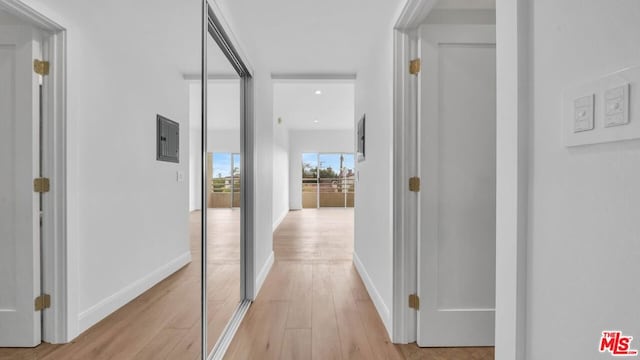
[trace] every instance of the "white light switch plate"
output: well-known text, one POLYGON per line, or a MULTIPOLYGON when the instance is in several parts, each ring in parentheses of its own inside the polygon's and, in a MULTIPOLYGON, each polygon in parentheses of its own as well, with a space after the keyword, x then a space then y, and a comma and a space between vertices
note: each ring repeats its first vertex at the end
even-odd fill
POLYGON ((606 91, 604 96, 605 104, 604 108, 605 112, 605 127, 625 125, 629 123, 629 84, 625 84, 625 85, 610 89, 606 91))
POLYGON ((640 83, 640 66, 634 66, 570 87, 565 90, 563 96, 563 130, 565 145, 568 147, 628 140, 640 139, 640 119, 634 119, 636 114, 640 115, 640 92, 635 89, 640 83), (584 98, 594 94, 593 98, 593 128, 589 129, 589 101, 584 98))
POLYGON ((575 100, 574 101, 574 127, 573 132, 579 132, 586 131, 594 129, 594 100, 595 94, 590 95, 581 97, 575 100))
POLYGON ((176 181, 179 182, 183 182, 184 180, 184 173, 181 171, 177 171, 176 174, 176 181))

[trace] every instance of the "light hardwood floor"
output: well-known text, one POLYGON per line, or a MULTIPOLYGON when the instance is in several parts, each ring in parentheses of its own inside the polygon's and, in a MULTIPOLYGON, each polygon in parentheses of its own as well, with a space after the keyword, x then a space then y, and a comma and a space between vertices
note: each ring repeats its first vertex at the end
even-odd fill
MULTIPOLYGON (((193 360, 200 359, 200 229, 199 212, 193 212, 190 216, 190 237, 193 262, 161 282, 82 334, 70 344, 60 345, 43 344, 33 349, 18 349, 0 348, 0 360, 133 360, 160 359, 193 360)), ((208 213, 208 275, 208 323, 209 327, 208 346, 211 349, 231 316, 240 299, 239 236, 239 211, 228 209, 210 209, 208 213)))
MULTIPOLYGON (((289 213, 274 235, 275 263, 258 297, 250 309, 227 353, 226 359, 416 359, 449 360, 467 359, 478 360, 493 359, 493 348, 421 349, 414 345, 394 345, 390 342, 383 325, 351 261, 353 246, 353 209, 314 209, 289 213)), ((194 261, 82 334, 73 343, 59 346, 44 344, 34 349, 0 349, 0 359, 48 360, 165 359, 199 359, 199 263, 194 261)), ((239 291, 235 285, 239 278, 237 262, 239 249, 234 242, 238 212, 226 210, 225 214, 210 215, 208 232, 211 239, 219 239, 209 246, 209 273, 218 275, 209 280, 209 299, 210 348, 225 324, 239 298, 239 291)), ((195 260, 200 258, 198 212, 191 216, 192 252, 195 260)))
POLYGON ((353 209, 323 208, 290 212, 274 234, 274 249, 276 261, 256 300, 248 312, 227 353, 226 359, 414 359, 453 360, 464 359, 483 360, 493 359, 493 348, 423 349, 414 344, 404 345, 395 345, 391 343, 381 320, 352 262, 353 244, 353 209))

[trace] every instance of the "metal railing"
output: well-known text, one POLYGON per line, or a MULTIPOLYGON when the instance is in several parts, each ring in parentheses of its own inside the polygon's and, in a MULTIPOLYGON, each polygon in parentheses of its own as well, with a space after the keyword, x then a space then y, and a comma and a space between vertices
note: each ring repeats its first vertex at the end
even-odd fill
POLYGON ((229 177, 220 177, 211 179, 209 197, 209 208, 225 208, 240 207, 240 202, 241 184, 239 175, 235 174, 229 177))
POLYGON ((355 181, 354 177, 344 178, 336 177, 338 178, 303 178, 302 185, 303 208, 334 207, 354 207, 355 181))

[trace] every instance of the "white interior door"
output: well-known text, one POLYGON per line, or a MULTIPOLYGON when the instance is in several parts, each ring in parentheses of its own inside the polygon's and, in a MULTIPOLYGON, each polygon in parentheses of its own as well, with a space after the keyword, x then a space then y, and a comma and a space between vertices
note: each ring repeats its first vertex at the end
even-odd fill
POLYGON ((494 344, 495 271, 496 118, 496 62, 494 26, 432 26, 423 26, 421 48, 422 56, 419 160, 421 179, 418 275, 418 291, 420 298, 420 308, 418 312, 418 346, 446 347, 453 346, 490 346, 494 344))
POLYGON ((33 190, 33 180, 39 173, 39 80, 33 69, 33 60, 40 56, 40 44, 35 31, 28 27, 14 26, 0 26, 0 347, 30 347, 38 345, 41 340, 41 313, 35 311, 34 300, 40 293, 40 246, 39 195, 33 190))

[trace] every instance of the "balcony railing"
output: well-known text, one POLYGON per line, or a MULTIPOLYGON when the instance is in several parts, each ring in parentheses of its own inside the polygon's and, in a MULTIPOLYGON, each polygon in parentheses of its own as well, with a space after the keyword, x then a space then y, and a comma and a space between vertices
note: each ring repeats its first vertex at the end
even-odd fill
POLYGON ((320 178, 318 179, 310 178, 303 179, 302 188, 302 202, 303 208, 334 207, 353 207, 355 194, 355 179, 351 178, 320 178))
POLYGON ((212 179, 209 189, 208 204, 208 208, 225 208, 240 207, 241 194, 240 196, 241 186, 239 177, 234 177, 232 178, 216 178, 212 179))

